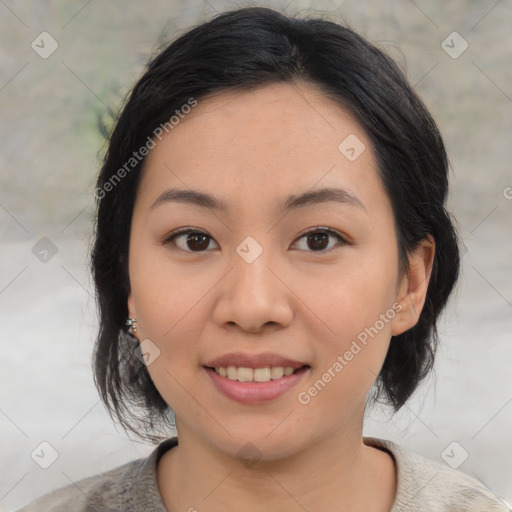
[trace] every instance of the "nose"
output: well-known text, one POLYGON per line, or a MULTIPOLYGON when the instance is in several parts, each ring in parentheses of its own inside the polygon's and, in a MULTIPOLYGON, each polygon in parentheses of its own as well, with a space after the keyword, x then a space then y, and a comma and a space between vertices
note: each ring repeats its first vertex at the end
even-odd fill
MULTIPOLYGON (((290 324, 294 315, 293 294, 289 287, 283 271, 279 269, 270 251, 264 249, 256 258, 246 257, 248 253, 244 253, 242 245, 230 258, 231 269, 219 285, 217 289, 217 298, 213 315, 216 324, 223 327, 236 324, 245 331, 258 332, 266 326, 272 325, 277 328, 283 328, 290 324)), ((253 245, 249 250, 255 250, 253 245)))

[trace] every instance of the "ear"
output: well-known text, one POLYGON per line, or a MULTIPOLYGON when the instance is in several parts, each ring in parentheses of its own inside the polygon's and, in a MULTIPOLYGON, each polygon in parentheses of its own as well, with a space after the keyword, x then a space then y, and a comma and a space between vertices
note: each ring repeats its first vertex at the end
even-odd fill
POLYGON ((392 336, 399 335, 411 328, 417 323, 424 305, 431 275, 435 251, 435 242, 432 236, 428 235, 427 239, 423 240, 409 257, 409 271, 403 278, 398 290, 397 301, 401 304, 402 308, 394 318, 392 322, 392 336))

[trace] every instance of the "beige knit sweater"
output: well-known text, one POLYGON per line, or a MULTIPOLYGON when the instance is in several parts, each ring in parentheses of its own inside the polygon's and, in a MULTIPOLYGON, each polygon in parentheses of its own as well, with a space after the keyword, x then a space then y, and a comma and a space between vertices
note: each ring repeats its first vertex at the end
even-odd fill
MULTIPOLYGON (((460 471, 453 469, 442 463, 433 461, 403 448, 391 441, 364 436, 364 443, 390 452, 395 460, 397 471, 397 491, 391 512, 508 512, 512 510, 503 502, 491 493, 475 479, 460 471)), ((156 469, 159 458, 168 450, 177 445, 177 437, 172 437, 159 444, 148 457, 132 461, 109 471, 89 477, 49 493, 22 508, 19 512, 167 512, 157 485, 156 469)), ((233 510, 242 510, 235 506, 233 510)))

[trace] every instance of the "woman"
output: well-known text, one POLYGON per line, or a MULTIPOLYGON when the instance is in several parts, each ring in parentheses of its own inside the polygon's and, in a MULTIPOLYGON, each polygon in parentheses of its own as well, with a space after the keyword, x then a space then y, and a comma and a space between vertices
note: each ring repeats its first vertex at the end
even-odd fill
POLYGON ((445 205, 448 189, 448 166, 444 146, 435 123, 398 68, 389 58, 350 29, 325 20, 292 18, 266 8, 247 8, 224 13, 182 35, 154 58, 134 88, 114 128, 96 189, 98 212, 92 266, 99 302, 100 328, 95 349, 95 382, 106 405, 124 427, 142 438, 161 442, 149 456, 52 492, 21 510, 217 511, 228 510, 452 511, 504 511, 509 509, 478 482, 463 473, 403 449, 391 441, 362 436, 365 407, 381 398, 398 411, 432 368, 437 340, 436 324, 460 272, 457 235, 445 205), (169 428, 174 415, 178 436, 166 439, 169 428))

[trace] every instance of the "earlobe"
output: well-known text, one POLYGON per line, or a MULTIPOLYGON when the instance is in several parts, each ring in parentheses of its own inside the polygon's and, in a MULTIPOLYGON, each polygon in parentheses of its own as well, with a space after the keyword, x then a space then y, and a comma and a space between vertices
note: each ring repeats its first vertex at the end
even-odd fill
POLYGON ((126 326, 131 334, 138 339, 137 332, 137 318, 136 311, 131 293, 130 293, 128 297, 128 303, 127 301, 128 309, 128 317, 126 321, 126 326))
POLYGON ((402 305, 402 309, 394 318, 392 324, 392 335, 396 336, 415 326, 418 321, 425 302, 432 271, 435 252, 435 242, 432 236, 428 234, 428 238, 422 241, 414 251, 409 256, 409 270, 406 276, 404 276, 398 291, 397 301, 402 305))

